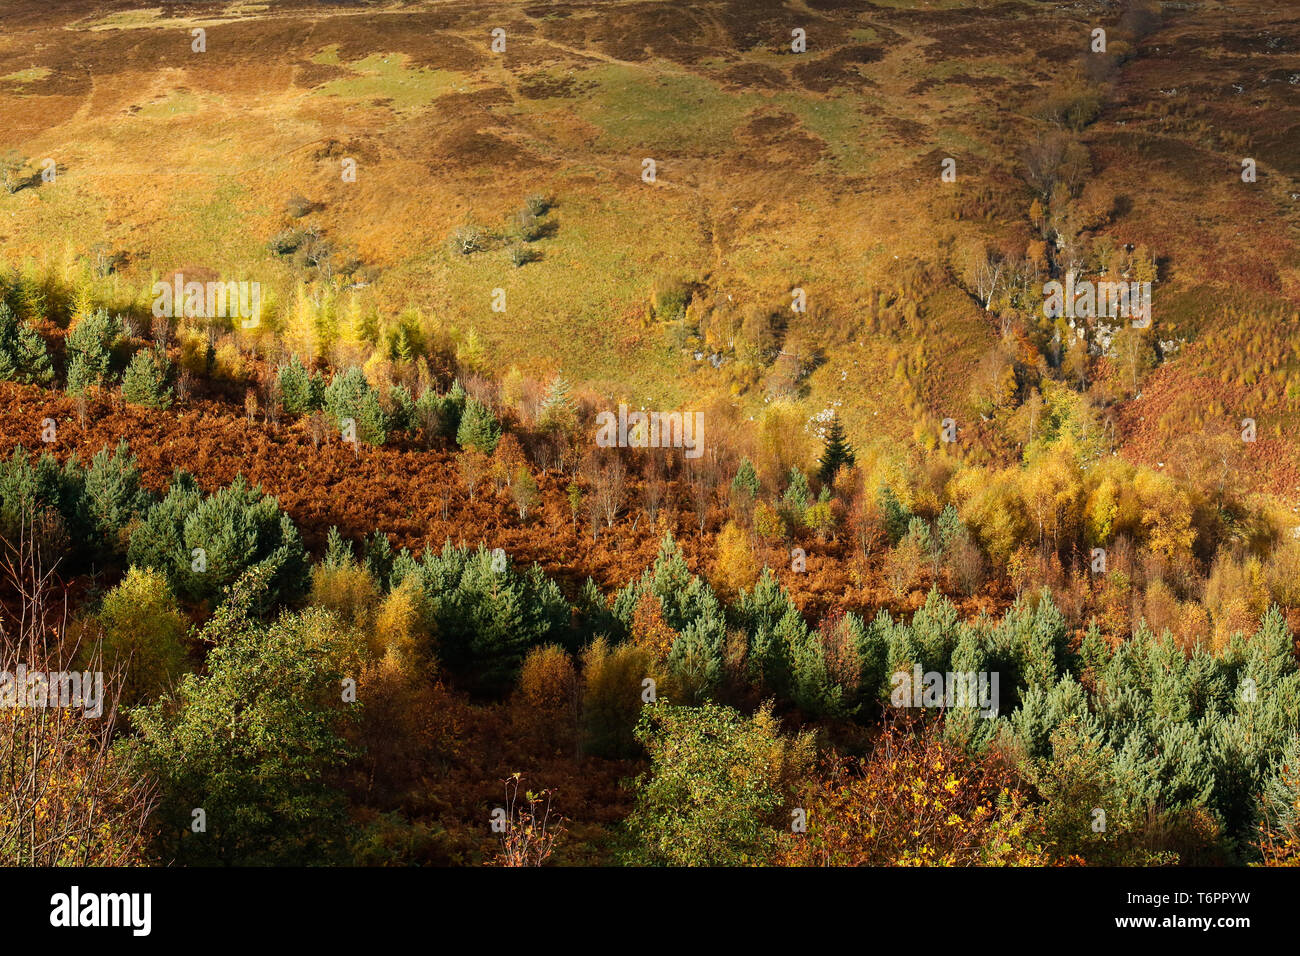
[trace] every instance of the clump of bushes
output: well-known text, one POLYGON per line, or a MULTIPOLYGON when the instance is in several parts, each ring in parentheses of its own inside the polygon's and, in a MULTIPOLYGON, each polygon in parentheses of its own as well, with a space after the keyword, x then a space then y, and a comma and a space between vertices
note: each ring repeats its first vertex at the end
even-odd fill
POLYGON ((250 487, 242 477, 212 495, 205 496, 191 475, 178 470, 165 497, 148 514, 131 535, 128 556, 131 564, 163 571, 178 594, 193 602, 214 601, 248 569, 263 564, 273 569, 266 593, 271 604, 284 603, 305 591, 309 560, 296 527, 274 498, 265 496, 259 487, 250 487))
POLYGON ((448 541, 440 554, 429 550, 418 563, 406 550, 397 556, 390 579, 394 589, 411 579, 419 583, 431 616, 431 631, 437 635, 440 659, 463 676, 468 686, 480 690, 502 690, 511 686, 530 648, 549 643, 569 643, 570 607, 557 585, 536 564, 521 571, 482 547, 476 551, 453 547, 448 541))
POLYGON ((97 453, 86 467, 74 456, 61 466, 48 451, 35 460, 19 445, 8 460, 0 462, 0 534, 14 541, 35 530, 39 541, 52 547, 52 556, 66 558, 70 548, 90 554, 105 556, 123 553, 126 531, 148 506, 148 498, 142 490, 135 462, 123 441, 111 454, 106 448, 97 453))

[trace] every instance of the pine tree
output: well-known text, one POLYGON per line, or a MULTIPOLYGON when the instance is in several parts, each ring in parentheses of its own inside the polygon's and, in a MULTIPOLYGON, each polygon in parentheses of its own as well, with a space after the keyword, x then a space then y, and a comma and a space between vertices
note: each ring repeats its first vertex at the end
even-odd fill
POLYGON ((297 530, 289 516, 282 512, 275 498, 265 496, 259 487, 251 487, 239 476, 228 486, 205 498, 191 476, 178 472, 166 497, 133 529, 128 556, 130 564, 166 571, 177 593, 193 601, 215 600, 247 570, 259 564, 270 568, 268 600, 272 604, 296 598, 305 590, 309 561, 297 530))
POLYGON ((811 492, 807 479, 797 465, 791 467, 789 475, 789 483, 785 492, 783 500, 789 506, 801 517, 803 512, 808 506, 811 496, 811 492))
POLYGON ((341 534, 336 526, 331 526, 327 534, 327 544, 325 556, 323 560, 324 566, 331 569, 343 567, 353 563, 355 559, 353 554, 351 542, 347 541, 341 534))
POLYGON ((886 486, 881 488, 878 497, 878 501, 883 520, 891 545, 895 545, 907 534, 909 523, 912 517, 910 510, 901 503, 891 488, 886 486))
POLYGON ((732 483, 733 488, 738 492, 748 495, 751 500, 757 498, 760 490, 760 482, 754 464, 749 458, 745 457, 741 461, 732 483))
POLYGON ((302 414, 312 408, 312 392, 310 375, 295 353, 288 363, 282 364, 278 367, 277 378, 284 410, 290 414, 302 414))
POLYGON ((842 467, 852 467, 855 463, 855 454, 847 439, 841 422, 836 414, 832 418, 823 453, 819 462, 819 477, 823 485, 827 487, 832 485, 837 472, 842 467))
POLYGON ((342 428, 344 419, 352 419, 356 428, 356 438, 376 446, 382 445, 387 439, 387 421, 377 396, 369 384, 360 368, 352 367, 344 373, 335 375, 325 393, 323 405, 335 428, 342 428))
POLYGON ((741 591, 737 604, 737 614, 750 639, 747 660, 750 679, 765 692, 785 696, 790 689, 792 649, 807 638, 807 626, 787 592, 778 582, 770 569, 765 569, 752 591, 741 591))
POLYGON ((385 413, 386 428, 389 432, 396 431, 407 431, 413 427, 415 419, 415 402, 408 387, 402 384, 390 386, 387 397, 387 409, 385 413))
POLYGON ((53 367, 44 340, 28 322, 19 318, 6 303, 0 300, 0 380, 9 380, 29 384, 48 384, 53 378, 53 367))
POLYGON ((942 510, 936 522, 937 539, 938 549, 944 552, 954 543, 959 536, 965 533, 965 528, 955 507, 950 502, 942 510))
POLYGON ((367 568, 375 579, 382 583, 387 582, 392 572, 395 556, 388 536, 377 528, 366 541, 364 551, 364 560, 367 568))
POLYGON ((521 571, 508 561, 503 568, 484 547, 472 552, 446 544, 440 554, 428 550, 418 564, 401 555, 395 560, 391 583, 397 588, 407 576, 416 576, 430 605, 439 641, 439 657, 451 668, 461 672, 474 689, 499 691, 511 685, 528 650, 534 646, 564 642, 570 632, 571 608, 556 584, 535 565, 521 571))
POLYGON ((722 672, 723 652, 726 636, 725 626, 720 619, 700 618, 687 627, 674 642, 667 663, 671 681, 669 693, 677 698, 696 704, 703 702, 718 682, 722 672))
POLYGON ((158 409, 168 409, 172 403, 172 390, 166 386, 168 363, 165 357, 149 349, 141 349, 133 357, 124 374, 122 385, 122 397, 130 403, 158 409))
POLYGON ((501 436, 500 427, 495 416, 487 406, 473 398, 467 400, 456 434, 457 441, 462 449, 471 447, 485 454, 493 454, 501 436))
POLYGON ((125 552, 125 534, 132 520, 144 512, 150 502, 140 483, 140 473, 125 441, 121 441, 110 456, 108 449, 101 449, 92 459, 84 474, 82 495, 79 510, 79 523, 85 530, 89 541, 97 545, 96 550, 106 554, 125 552))
POLYGON ((550 385, 539 412, 538 423, 541 428, 562 431, 570 431, 576 423, 577 415, 576 407, 570 395, 570 385, 563 376, 557 376, 550 385))
POLYGON ((68 359, 67 391, 74 394, 81 393, 87 386, 105 384, 109 375, 110 349, 117 336, 118 328, 103 308, 77 323, 66 339, 68 359))
POLYGON ((459 427, 467 401, 467 393, 457 377, 453 382, 447 393, 441 400, 439 419, 443 430, 443 434, 448 438, 455 438, 458 433, 459 427))

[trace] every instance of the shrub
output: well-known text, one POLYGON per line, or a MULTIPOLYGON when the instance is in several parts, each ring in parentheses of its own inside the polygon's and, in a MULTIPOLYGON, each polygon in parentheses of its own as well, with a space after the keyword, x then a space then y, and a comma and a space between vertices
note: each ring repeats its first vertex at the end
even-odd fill
POLYGON ((374 626, 374 645, 387 661, 395 665, 406 675, 415 676, 432 672, 435 666, 434 651, 426 622, 429 614, 418 578, 411 577, 392 589, 384 598, 377 611, 374 626))
MULTIPOLYGON (((805 785, 798 802, 806 811, 807 832, 781 836, 780 864, 793 866, 1044 865, 1050 862, 1036 849, 1038 829, 1027 807, 1029 795, 1019 789, 1014 771, 994 758, 968 756, 962 749, 944 742, 933 726, 915 734, 887 724, 870 757, 858 763, 833 763, 823 778, 805 785)), ((1086 829, 1090 816, 1076 821, 1080 830, 1086 829)))
POLYGON ((539 214, 534 213, 531 209, 526 207, 515 214, 514 221, 514 232, 521 242, 526 243, 533 242, 545 235, 546 229, 546 224, 539 214))
POLYGON ((487 236, 481 228, 472 225, 457 228, 448 239, 448 248, 453 254, 464 255, 469 255, 485 249, 487 245, 487 236))
POLYGON ((343 676, 358 675, 354 647, 332 616, 320 609, 286 615, 270 625, 257 624, 249 610, 268 601, 269 567, 250 571, 227 596, 225 611, 212 618, 202 636, 211 646, 204 675, 187 674, 174 691, 148 707, 130 712, 139 736, 128 745, 137 765, 159 783, 159 853, 184 865, 298 865, 339 861, 348 827, 345 800, 327 777, 351 756, 341 730, 352 714, 338 692, 343 676), (207 833, 195 834, 191 829, 196 806, 206 811, 207 833))
POLYGON ((228 381, 235 382, 242 380, 250 371, 244 355, 241 351, 237 342, 227 335, 217 345, 215 350, 211 352, 209 362, 211 373, 218 378, 228 381))
POLYGON ((778 510, 763 502, 758 502, 755 507, 753 515, 754 532, 763 540, 772 542, 784 539, 787 535, 787 531, 784 518, 778 510))
POLYGON ((238 477, 231 485, 205 498, 190 475, 179 471, 164 498, 132 532, 128 555, 132 564, 164 571, 178 594, 194 601, 215 600, 248 569, 263 564, 271 569, 271 579, 263 593, 275 604, 298 597, 305 588, 308 572, 307 554, 292 520, 278 507, 278 502, 238 477))
POLYGON ((758 574, 758 567, 753 555, 748 536, 745 531, 730 520, 723 528, 715 543, 716 555, 714 569, 714 581, 719 591, 726 595, 735 595, 740 589, 752 586, 758 574))
POLYGON ((605 637, 598 637, 583 650, 582 657, 582 722, 585 752, 611 758, 633 756, 638 750, 634 732, 643 704, 643 681, 648 678, 654 679, 657 672, 651 651, 629 643, 611 648, 605 637))
POLYGON ((344 625, 367 635, 371 633, 380 595, 379 588, 369 570, 354 561, 335 563, 327 561, 315 565, 311 572, 310 604, 331 611, 344 625))
POLYGON ((317 210, 318 204, 306 198, 300 194, 294 193, 286 202, 285 208, 287 213, 294 219, 299 219, 317 210))
POLYGON ((511 264, 517 268, 541 259, 541 253, 521 243, 511 243, 506 248, 507 257, 511 264))
POLYGON ((110 673, 121 667, 124 673, 120 702, 123 706, 134 706, 167 690, 186 667, 186 654, 183 642, 188 629, 186 618, 177 610, 174 597, 165 575, 158 571, 132 567, 120 583, 105 595, 96 619, 102 631, 103 668, 110 673))
POLYGON ((664 616, 662 604, 657 596, 648 589, 641 593, 632 616, 630 631, 630 637, 633 644, 650 652, 655 663, 660 664, 667 660, 679 635, 667 622, 664 616))
POLYGON ((282 256, 292 254, 302 246, 307 237, 303 229, 289 228, 278 233, 268 241, 268 249, 274 255, 282 256))
POLYGON ((818 502, 809 506, 804 513, 803 520, 805 526, 816 535, 818 540, 824 542, 835 528, 835 517, 830 504, 826 502, 818 502))
POLYGON ((577 674, 571 657, 566 650, 556 644, 531 648, 521 668, 516 701, 521 706, 527 726, 536 732, 544 746, 555 748, 571 745, 576 726, 578 693, 577 674))
POLYGON ((688 284, 678 279, 670 277, 658 277, 653 284, 651 294, 651 308, 654 318, 660 321, 670 322, 684 320, 691 295, 691 290, 688 284))
POLYGON ((528 515, 536 506, 540 499, 536 481, 527 467, 520 465, 515 471, 510 488, 511 497, 514 501, 521 521, 527 520, 528 515))
POLYGON ((525 201, 525 210, 534 216, 540 217, 545 215, 551 209, 554 204, 553 198, 544 194, 531 194, 525 201))
POLYGON ((635 734, 645 747, 651 762, 650 771, 635 780, 636 805, 626 824, 639 845, 633 856, 637 862, 676 866, 728 866, 763 865, 777 850, 779 829, 788 824, 787 801, 797 779, 810 768, 814 754, 812 736, 806 733, 794 738, 783 737, 769 706, 748 719, 732 709, 711 704, 695 708, 656 703, 645 708, 635 734))
POLYGON ((983 583, 985 571, 985 562, 979 547, 972 541, 968 533, 962 531, 948 545, 947 554, 951 570, 961 591, 968 596, 973 595, 983 583))

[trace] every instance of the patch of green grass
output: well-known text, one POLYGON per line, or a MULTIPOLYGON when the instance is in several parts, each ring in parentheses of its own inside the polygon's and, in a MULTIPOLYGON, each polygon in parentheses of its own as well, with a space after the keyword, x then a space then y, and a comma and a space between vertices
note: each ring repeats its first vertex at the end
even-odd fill
POLYGON ((409 109, 425 106, 447 93, 476 86, 467 74, 453 71, 407 68, 409 57, 401 54, 373 54, 363 59, 347 64, 347 68, 358 75, 332 81, 313 91, 313 95, 328 96, 360 100, 391 100, 395 109, 409 109))
POLYGON ((148 236, 152 265, 161 272, 190 265, 214 269, 220 274, 256 277, 268 260, 263 237, 248 223, 265 212, 257 207, 244 187, 231 180, 210 180, 187 177, 186 182, 193 184, 192 189, 173 189, 166 216, 148 236))
POLYGON ((634 66, 603 64, 590 69, 582 78, 595 83, 598 90, 574 105, 579 116, 601 129, 600 148, 611 150, 644 151, 649 156, 655 150, 712 154, 734 147, 734 132, 747 113, 761 100, 754 94, 724 93, 717 85, 700 76, 657 73, 654 65, 634 66))
POLYGON ((323 65, 340 65, 339 44, 331 44, 314 55, 310 58, 311 62, 323 65))
POLYGON ((267 3, 244 3, 234 2, 219 11, 214 11, 206 16, 184 17, 166 16, 164 7, 140 8, 121 11, 99 17, 84 24, 84 29, 95 30, 155 28, 159 29, 185 27, 191 25, 215 25, 266 12, 269 7, 267 3))
POLYGON ((775 99, 798 117, 809 130, 826 142, 834 162, 840 171, 854 175, 868 174, 875 162, 875 155, 870 151, 873 143, 879 136, 870 119, 861 112, 857 105, 862 99, 857 96, 845 96, 833 98, 818 98, 793 94, 782 94, 775 99))
POLYGON ((565 374, 611 392, 625 391, 628 400, 665 402, 669 408, 693 394, 690 382, 683 379, 681 354, 667 346, 661 329, 643 326, 642 318, 655 274, 700 275, 710 252, 693 218, 691 194, 647 187, 642 195, 573 194, 560 182, 554 190, 562 197, 555 235, 530 244, 543 258, 516 269, 500 246, 467 256, 451 255, 439 245, 384 273, 379 290, 393 308, 415 303, 463 331, 475 328, 494 367, 506 368, 513 363, 533 372, 562 370, 565 374), (491 310, 492 289, 505 289, 507 312, 498 313, 491 310))
POLYGON ((945 149, 952 151, 964 151, 973 155, 987 157, 1002 158, 996 149, 991 149, 988 141, 971 135, 968 127, 959 127, 947 125, 935 128, 930 134, 930 141, 939 144, 945 149))
POLYGON ((141 118, 148 119, 161 119, 181 115, 193 114, 199 111, 203 103, 202 99, 194 92, 175 90, 162 99, 150 103, 142 107, 136 115, 141 118))
POLYGON ((41 80, 51 75, 51 70, 44 67, 34 67, 23 70, 17 71, 2 77, 0 77, 0 81, 11 82, 17 84, 24 84, 41 80))
POLYGON ((927 12, 942 9, 974 8, 979 9, 1001 5, 1004 0, 875 0, 874 6, 904 10, 921 10, 927 12))
POLYGON ((581 117, 602 130, 601 148, 653 155, 654 150, 714 155, 735 150, 735 130, 745 122, 750 112, 760 105, 777 103, 794 113, 809 130, 827 142, 833 161, 845 171, 860 174, 870 167, 870 120, 858 109, 859 98, 849 96, 826 98, 783 93, 771 98, 756 92, 727 92, 703 77, 680 74, 655 74, 653 69, 618 65, 601 65, 587 72, 583 78, 595 83, 598 91, 574 103, 574 109, 581 117))
POLYGON ((155 25, 163 13, 163 8, 144 8, 115 12, 99 18, 86 24, 87 29, 95 30, 136 28, 144 26, 155 25))

